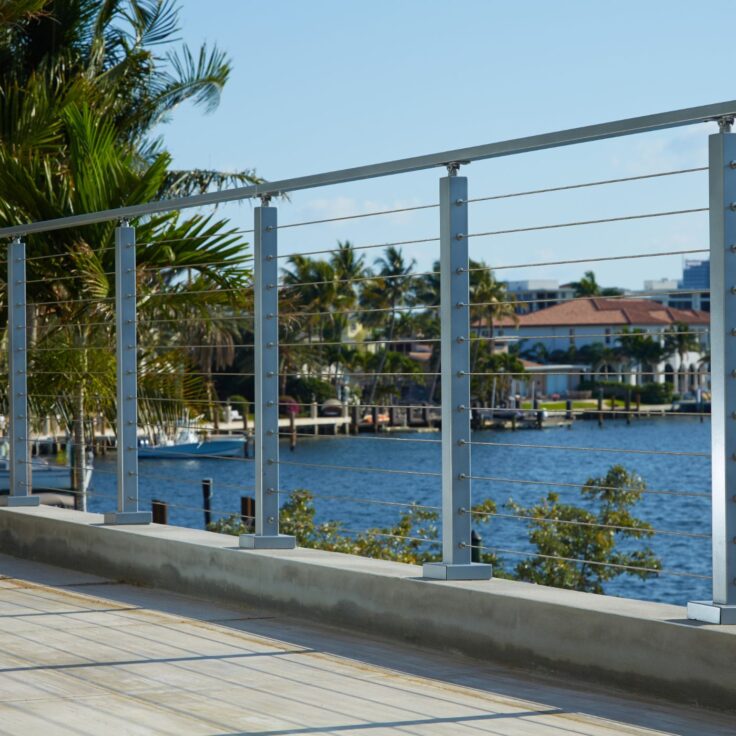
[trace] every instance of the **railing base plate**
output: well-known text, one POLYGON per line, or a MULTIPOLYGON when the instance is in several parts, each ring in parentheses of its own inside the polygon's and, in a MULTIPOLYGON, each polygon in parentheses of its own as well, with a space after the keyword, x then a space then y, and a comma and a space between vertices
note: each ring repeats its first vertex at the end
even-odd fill
POLYGON ((296 540, 294 536, 286 535, 266 535, 244 534, 239 536, 239 547, 246 549, 294 549, 296 546, 296 540))
POLYGON ((425 579, 448 580, 487 580, 492 578, 492 566, 489 564, 478 563, 462 564, 447 564, 439 562, 433 562, 423 564, 423 576, 425 579))
POLYGON ((40 505, 40 499, 35 496, 7 496, 7 507, 28 507, 40 505))
POLYGON ((104 525, 120 525, 143 524, 152 524, 152 512, 138 511, 136 512, 108 512, 104 514, 104 525))
POLYGON ((687 606, 687 618, 689 619, 711 624, 736 625, 736 605, 724 605, 706 601, 690 601, 687 606))

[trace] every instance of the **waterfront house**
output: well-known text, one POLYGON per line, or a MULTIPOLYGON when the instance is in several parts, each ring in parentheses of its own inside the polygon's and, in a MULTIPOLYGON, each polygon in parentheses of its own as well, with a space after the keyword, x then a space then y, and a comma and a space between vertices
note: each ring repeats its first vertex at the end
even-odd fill
POLYGON ((708 342, 709 314, 702 311, 672 308, 652 300, 636 298, 604 298, 592 297, 576 299, 530 313, 519 315, 516 320, 505 318, 490 326, 484 319, 473 324, 474 333, 507 345, 510 340, 517 340, 521 354, 537 348, 537 355, 549 356, 545 362, 562 362, 554 357, 564 355, 564 362, 580 363, 580 358, 570 361, 571 354, 584 355, 586 346, 599 357, 590 367, 597 378, 636 385, 653 381, 671 383, 675 391, 685 393, 708 387, 708 342), (655 362, 649 363, 632 355, 625 348, 627 341, 623 334, 639 330, 668 351, 655 362), (677 329, 688 332, 688 340, 681 340, 681 350, 674 349, 672 333, 677 329))

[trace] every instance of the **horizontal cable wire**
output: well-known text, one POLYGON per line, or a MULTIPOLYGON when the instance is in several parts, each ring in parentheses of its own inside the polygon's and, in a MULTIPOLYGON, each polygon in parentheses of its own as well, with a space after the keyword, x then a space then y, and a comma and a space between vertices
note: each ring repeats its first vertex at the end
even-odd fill
MULTIPOLYGON (((517 338, 521 340, 541 339, 580 340, 590 338, 609 338, 613 340, 625 340, 650 337, 658 337, 670 335, 680 335, 685 334, 695 337, 709 333, 711 328, 699 325, 696 330, 685 332, 675 332, 664 327, 655 331, 645 332, 616 333, 604 334, 576 333, 572 335, 568 333, 563 333, 556 335, 538 335, 512 334, 506 330, 519 329, 512 327, 501 327, 502 333, 494 332, 494 336, 471 336, 466 339, 470 341, 486 341, 511 337, 517 338)), ((425 342, 424 338, 415 338, 412 342, 425 342)))
POLYGON ((182 242, 196 240, 205 241, 215 239, 220 239, 234 235, 245 234, 250 234, 254 233, 254 229, 244 229, 206 235, 185 236, 174 238, 163 238, 152 241, 142 241, 135 244, 141 246, 149 247, 158 245, 164 243, 182 242))
POLYGON ((307 286, 313 286, 329 284, 350 283, 357 283, 375 281, 383 281, 399 279, 406 279, 407 281, 412 279, 439 275, 439 271, 428 271, 424 272, 417 272, 405 274, 393 274, 381 275, 379 274, 367 276, 351 278, 335 279, 320 281, 313 281, 289 283, 280 282, 279 285, 285 289, 307 286))
MULTIPOLYGON (((64 252, 37 256, 27 256, 25 259, 25 263, 56 258, 72 257, 79 254, 68 251, 64 252)), ((115 246, 111 246, 93 250, 93 256, 101 253, 115 250, 115 246)))
MULTIPOLYGON (((505 270, 509 269, 564 265, 599 262, 640 259, 681 255, 708 253, 711 252, 706 248, 659 252, 602 257, 594 257, 543 262, 535 262, 507 265, 485 266, 472 267, 468 268, 468 272, 505 270)), ((438 271, 432 275, 439 275, 438 271)))
POLYGON ((491 512, 476 512, 471 510, 471 514, 482 516, 506 519, 528 521, 542 523, 558 524, 598 528, 616 531, 640 531, 646 534, 654 534, 703 539, 710 539, 712 535, 706 534, 694 533, 675 530, 662 530, 650 528, 645 528, 628 525, 615 525, 593 522, 589 522, 574 520, 555 519, 543 517, 534 517, 522 515, 491 512))
POLYGON ((467 199, 465 203, 472 203, 527 196, 568 190, 572 190, 599 186, 633 181, 651 179, 682 174, 707 171, 709 167, 703 166, 641 175, 601 180, 570 185, 565 185, 505 194, 493 195, 467 199))
POLYGON ((357 306, 353 309, 311 312, 285 312, 279 313, 278 317, 305 317, 328 316, 333 316, 353 314, 358 314, 382 313, 408 311, 429 310, 439 310, 441 305, 414 305, 410 306, 402 306, 378 308, 364 308, 357 306))
MULTIPOLYGON (((414 376, 418 378, 440 376, 441 374, 437 372, 432 373, 428 372, 415 371, 413 372, 358 372, 350 371, 350 377, 365 376, 377 376, 381 377, 400 376, 414 376)), ((304 372, 299 372, 295 373, 279 373, 278 375, 282 377, 304 377, 304 372)), ((229 375, 227 374, 218 372, 216 375, 229 375)), ((196 374, 187 374, 191 376, 196 374)))
MULTIPOLYGON (((83 278, 88 278, 88 276, 83 274, 71 274, 73 275, 61 276, 54 275, 53 282, 78 279, 83 278)), ((32 279, 23 281, 20 283, 27 284, 44 283, 49 282, 50 278, 42 278, 38 279, 32 279)), ((111 272, 107 272, 95 273, 94 276, 116 276, 115 271, 111 272)))
POLYGON ((310 347, 310 348, 339 346, 352 347, 386 344, 398 344, 410 342, 421 343, 436 343, 440 342, 440 338, 428 338, 406 337, 400 338, 365 340, 360 342, 338 341, 302 342, 278 342, 279 347, 310 347))
POLYGON ((623 488, 612 486, 603 486, 568 482, 546 481, 502 477, 486 476, 469 476, 468 479, 493 482, 550 487, 559 487, 579 490, 590 489, 609 491, 633 491, 639 493, 655 495, 665 495, 677 497, 698 497, 710 499, 712 494, 707 492, 649 489, 627 488, 623 488))
MULTIPOLYGON (((601 414, 605 415, 618 414, 623 416, 642 415, 641 418, 645 419, 650 416, 655 417, 660 417, 664 416, 669 417, 691 418, 698 417, 711 417, 710 412, 679 411, 665 410, 647 408, 653 405, 642 404, 640 409, 629 409, 612 407, 608 409, 603 409, 599 410, 593 406, 586 408, 571 409, 570 414, 601 414)), ((549 409, 546 411, 555 412, 566 412, 566 409, 549 409)), ((619 397, 616 402, 624 402, 619 397)))
POLYGON ((428 204, 383 210, 379 210, 366 213, 359 213, 343 216, 321 219, 291 223, 277 226, 277 229, 284 229, 336 222, 385 215, 435 208, 440 207, 438 202, 433 204, 428 204))
MULTIPOLYGON (((359 497, 330 494, 325 494, 308 490, 310 496, 327 500, 343 500, 352 502, 394 507, 421 509, 436 511, 440 511, 442 507, 414 503, 387 501, 359 497)), ((301 489, 288 489, 279 488, 277 493, 285 495, 297 492, 301 489)))
MULTIPOLYGON (((178 483, 182 482, 191 484, 201 486, 201 480, 182 478, 178 476, 163 474, 149 473, 145 472, 143 473, 139 471, 138 476, 140 478, 145 478, 161 480, 165 480, 178 483)), ((255 486, 251 484, 234 484, 221 481, 217 481, 217 486, 232 488, 238 490, 254 490, 255 486)))
POLYGON ((358 530, 345 528, 341 528, 338 530, 342 533, 360 535, 367 534, 375 536, 397 539, 409 541, 414 541, 434 545, 442 545, 442 540, 434 539, 393 534, 385 532, 381 532, 376 529, 358 530))
MULTIPOLYGON (((600 372, 591 370, 591 372, 579 371, 544 371, 537 374, 529 371, 513 372, 515 371, 485 372, 464 372, 464 375, 471 376, 533 376, 537 375, 560 376, 583 376, 600 375, 600 372)), ((620 376, 660 376, 667 374, 663 371, 658 372, 652 371, 615 371, 615 375, 620 376)), ((701 371, 694 375, 710 375, 710 371, 701 371)), ((676 375, 685 375, 686 371, 676 371, 676 375)))
POLYGON ((137 270, 145 272, 156 272, 172 270, 183 271, 193 269, 214 268, 219 269, 225 266, 235 267, 243 269, 244 274, 250 274, 250 269, 246 262, 222 263, 209 261, 209 262, 176 263, 157 265, 149 265, 139 266, 137 270))
POLYGON ((508 443, 476 441, 467 441, 468 445, 536 449, 546 449, 597 453, 598 452, 604 452, 626 454, 660 455, 663 456, 682 456, 710 458, 712 454, 701 452, 673 451, 617 448, 589 447, 568 446, 560 445, 548 445, 517 443, 508 443))
MULTIPOLYGON (((670 296, 680 296, 684 298, 694 295, 710 295, 710 289, 693 289, 683 290, 679 289, 674 291, 662 290, 642 291, 604 296, 598 295, 579 296, 566 298, 553 296, 545 298, 527 299, 516 299, 498 300, 491 302, 469 302, 468 307, 508 305, 541 304, 555 303, 552 305, 564 304, 575 302, 589 301, 593 299, 610 301, 625 300, 651 299, 657 301, 657 297, 670 296)), ((546 291, 543 289, 526 289, 522 291, 546 291)), ((535 312, 523 312, 524 316, 535 312)), ((516 292, 507 291, 507 293, 512 295, 516 292)))
POLYGON ((55 305, 76 304, 103 303, 115 301, 115 297, 101 297, 97 298, 76 299, 62 300, 57 300, 41 302, 34 302, 23 304, 23 306, 44 306, 55 305))
MULTIPOLYGON (((406 442, 436 444, 441 444, 441 440, 437 440, 406 438, 372 436, 361 436, 360 440, 376 441, 380 441, 384 442, 388 441, 399 442, 406 442)), ((314 433, 306 432, 301 433, 297 432, 297 435, 305 438, 314 437, 314 433)), ((280 432, 279 436, 283 438, 287 438, 292 436, 292 433, 288 432, 280 432)))
MULTIPOLYGON (((357 251, 400 246, 420 244, 424 244, 432 242, 439 242, 440 237, 428 237, 415 239, 364 245, 351 246, 352 251, 357 251)), ((293 252, 285 254, 279 254, 275 256, 276 259, 291 258, 295 256, 309 256, 335 253, 339 251, 339 246, 333 248, 300 252, 293 252)))
POLYGON ((274 464, 295 466, 336 470, 344 470, 354 472, 363 472, 389 474, 412 475, 430 477, 441 477, 441 473, 437 472, 406 470, 377 468, 369 467, 363 467, 323 464, 321 463, 307 463, 294 461, 276 460, 272 460, 274 464))
POLYGON ((644 572, 708 580, 712 580, 710 576, 693 573, 664 569, 650 568, 606 562, 596 561, 530 552, 524 552, 516 550, 498 547, 490 547, 479 545, 465 545, 477 549, 506 554, 510 554, 525 557, 533 557, 561 561, 602 566, 639 572, 644 572))
POLYGON ((563 223, 551 224, 542 225, 472 233, 468 233, 465 237, 469 238, 476 237, 484 237, 526 232, 538 231, 588 225, 628 221, 705 212, 709 211, 708 207, 697 208, 630 215, 588 220, 575 221, 563 223))

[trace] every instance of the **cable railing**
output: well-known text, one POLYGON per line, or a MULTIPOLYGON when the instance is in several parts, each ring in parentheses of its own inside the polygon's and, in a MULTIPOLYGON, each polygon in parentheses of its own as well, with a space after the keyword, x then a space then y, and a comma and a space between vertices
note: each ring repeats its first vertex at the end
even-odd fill
MULTIPOLYGON (((288 548, 297 541, 281 527, 282 508, 301 493, 315 508, 313 541, 333 534, 424 550, 414 556, 429 579, 489 578, 492 562, 512 573, 510 557, 565 566, 572 576, 595 566, 637 576, 706 580, 701 563, 708 543, 736 536, 717 479, 718 467, 732 473, 721 448, 728 421, 721 378, 730 371, 726 306, 736 270, 714 260, 713 283, 601 295, 594 290, 518 288, 518 297, 493 275, 557 268, 569 279, 583 265, 611 268, 704 255, 729 260, 722 242, 703 247, 701 237, 667 243, 650 235, 653 228, 709 212, 710 220, 731 216, 715 203, 713 178, 736 154, 696 166, 619 177, 597 174, 586 180, 470 195, 465 162, 653 129, 654 122, 641 121, 584 132, 578 131, 251 187, 0 230, 11 238, 7 261, 10 502, 31 505, 32 471, 46 467, 28 455, 47 413, 56 417, 73 442, 97 439, 84 413, 104 415, 101 441, 115 460, 72 461, 69 472, 93 474, 94 485, 61 489, 105 512, 105 524, 150 523, 151 514, 140 502, 154 490, 191 522, 201 513, 248 521, 238 543, 243 548, 288 548), (438 201, 280 223, 273 195, 445 165, 438 201), (711 175, 709 206, 693 195, 613 210, 595 209, 547 218, 540 203, 558 193, 621 191, 630 183, 671 181, 705 171, 711 175), (169 237, 172 231, 137 239, 136 224, 153 213, 257 197, 253 227, 169 237), (87 275, 75 251, 34 253, 34 234, 117 219, 114 237, 90 249, 96 266, 87 275), (614 239, 624 222, 637 229, 621 247, 561 244, 562 232, 603 233, 614 239), (490 219, 481 204, 532 197, 522 219, 490 219), (191 499, 210 466, 223 498, 216 509, 191 499), (596 313, 565 324, 529 318, 562 305, 596 313), (500 255, 490 239, 517 234, 545 240, 542 251, 521 245, 500 255), (253 248, 221 262, 207 260, 210 243, 246 243, 253 248), (329 225, 358 223, 375 229, 334 246, 329 225), (399 229, 391 215, 422 212, 439 217, 439 230, 403 220, 399 229), (678 543, 698 549, 698 561, 673 556, 678 543), (390 264, 385 258, 415 247, 416 258, 390 264), (711 316, 667 304, 714 305, 711 316), (236 501, 251 492, 255 509, 246 515, 236 501), (704 526, 703 509, 713 501, 713 533, 704 526), (557 535, 555 554, 534 534, 557 535), (538 432, 539 441, 516 440, 521 430, 538 432), (714 469, 713 491, 705 491, 709 463, 714 469), (596 539, 616 540, 611 554, 596 539), (309 242, 297 240, 309 226, 309 242), (367 266, 374 252, 385 257, 367 266)), ((736 605, 730 586, 720 584, 736 571, 722 550, 713 556, 714 606, 736 605)), ((299 512, 289 505, 288 530, 299 535, 299 512)), ((693 112, 655 124, 691 124, 693 112)))

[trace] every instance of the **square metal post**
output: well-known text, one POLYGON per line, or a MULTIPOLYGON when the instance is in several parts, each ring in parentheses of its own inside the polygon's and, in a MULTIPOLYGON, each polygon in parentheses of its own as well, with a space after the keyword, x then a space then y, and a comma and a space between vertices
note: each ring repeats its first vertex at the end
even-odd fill
POLYGON ((117 510, 104 515, 104 524, 147 524, 152 522, 152 513, 138 510, 138 458, 137 435, 137 370, 136 243, 135 229, 124 221, 115 229, 115 288, 117 379, 117 510))
POLYGON ((268 205, 268 201, 265 197, 261 206, 254 209, 254 306, 255 328, 254 334, 255 370, 255 472, 256 488, 255 533, 240 535, 239 547, 253 549, 290 549, 296 546, 295 537, 279 534, 279 436, 278 281, 277 240, 277 209, 268 205))
POLYGON ((39 506, 39 498, 32 495, 32 480, 30 450, 28 434, 27 359, 26 264, 25 243, 18 237, 9 242, 7 253, 8 275, 8 342, 9 358, 8 362, 9 380, 9 491, 7 506, 39 506))
POLYGON ((423 568, 424 578, 451 580, 490 579, 493 570, 489 564, 471 563, 471 537, 470 422, 470 332, 468 231, 467 178, 456 176, 457 165, 448 167, 450 175, 440 180, 440 264, 441 318, 442 470, 442 530, 443 558, 441 563, 426 563, 423 568))
POLYGON ((736 624, 736 134, 729 133, 730 121, 722 121, 720 133, 711 135, 709 141, 710 212, 711 370, 712 396, 711 407, 712 465, 712 491, 713 601, 689 602, 687 610, 688 618, 716 624, 736 624))

